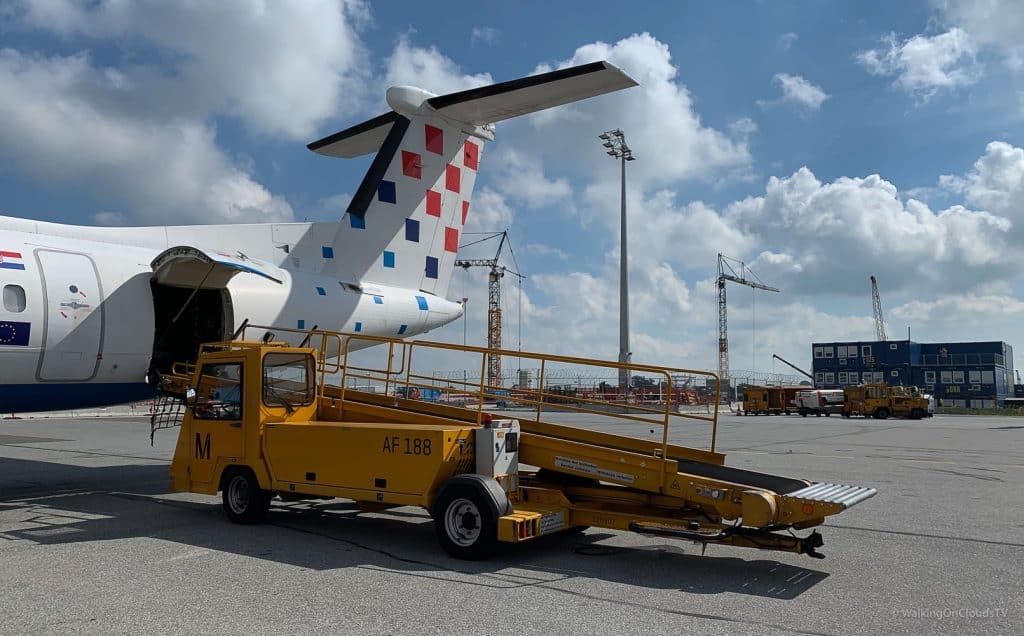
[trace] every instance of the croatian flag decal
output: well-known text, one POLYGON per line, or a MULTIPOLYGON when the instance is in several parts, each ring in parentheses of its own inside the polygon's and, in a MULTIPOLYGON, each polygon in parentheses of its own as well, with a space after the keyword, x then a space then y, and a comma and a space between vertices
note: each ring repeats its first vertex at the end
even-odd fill
POLYGON ((25 270, 25 266, 20 252, 6 251, 0 250, 0 269, 4 269, 25 270))

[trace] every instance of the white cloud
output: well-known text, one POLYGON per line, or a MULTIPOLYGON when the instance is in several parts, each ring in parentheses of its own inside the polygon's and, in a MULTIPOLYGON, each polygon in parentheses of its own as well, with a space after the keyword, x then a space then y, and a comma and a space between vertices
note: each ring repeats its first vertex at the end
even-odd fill
POLYGON ((965 176, 942 175, 939 181, 940 187, 965 195, 968 202, 1010 219, 1014 224, 1014 232, 1019 237, 1024 237, 1024 149, 999 141, 993 141, 986 146, 985 154, 976 161, 971 171, 965 176))
POLYGON ((830 97, 824 90, 810 82, 801 76, 781 73, 774 76, 773 80, 782 90, 781 101, 794 103, 813 110, 818 110, 824 102, 830 97))
MULTIPOLYGON (((606 129, 621 128, 637 159, 630 164, 630 183, 645 186, 674 182, 681 179, 712 180, 723 177, 726 171, 748 167, 752 158, 746 144, 702 123, 689 92, 677 77, 678 69, 672 62, 668 46, 647 33, 630 35, 614 43, 597 42, 578 47, 569 59, 535 68, 538 72, 606 59, 621 68, 639 82, 640 86, 529 116, 527 125, 508 122, 517 139, 502 137, 503 146, 512 142, 522 154, 540 154, 549 170, 558 169, 589 180, 610 173, 612 168, 596 136, 606 129)), ((507 127, 502 126, 498 132, 505 136, 507 127)))
POLYGON ((293 218, 290 204, 274 195, 233 162, 216 146, 214 129, 205 124, 186 118, 153 121, 141 113, 132 116, 108 105, 110 99, 109 74, 92 66, 87 55, 48 58, 28 57, 9 49, 0 52, 0 115, 5 124, 0 130, 0 155, 17 158, 17 168, 40 180, 72 185, 122 210, 108 210, 95 215, 96 222, 161 224, 280 221, 293 218))
POLYGON ((1012 254, 1005 235, 1011 225, 1008 219, 983 211, 971 211, 959 205, 935 212, 922 202, 911 199, 903 203, 895 186, 876 175, 860 178, 840 177, 831 183, 821 184, 806 167, 786 178, 771 177, 764 196, 739 201, 727 207, 722 214, 730 224, 771 250, 770 257, 760 258, 753 263, 763 278, 798 293, 859 293, 862 278, 873 272, 892 281, 902 289, 937 290, 965 284, 980 278, 1006 277, 1010 269, 1007 258, 1012 254))
POLYGON ((899 42, 893 32, 883 39, 881 47, 859 53, 856 58, 872 75, 895 76, 894 85, 926 101, 940 89, 952 89, 972 84, 981 77, 981 69, 975 61, 976 49, 967 31, 955 26, 945 33, 933 36, 917 35, 899 42))
POLYGON ((466 231, 471 232, 487 232, 500 231, 508 227, 513 223, 515 216, 513 209, 509 206, 504 196, 490 187, 485 186, 475 192, 470 207, 469 214, 467 218, 466 231))
POLYGON ((565 251, 542 243, 530 243, 524 246, 527 254, 543 257, 554 257, 563 262, 568 260, 569 256, 565 251))
POLYGON ((729 124, 729 129, 733 136, 745 140, 757 132, 758 128, 757 124, 750 117, 745 117, 738 119, 729 124))
POLYGON ((535 208, 555 204, 570 196, 571 188, 567 179, 563 178, 550 179, 545 176, 542 165, 536 158, 526 156, 522 152, 510 147, 499 148, 494 155, 488 158, 488 165, 499 188, 506 197, 525 203, 528 207, 535 208))
POLYGON ((778 46, 783 50, 789 50, 798 38, 798 34, 791 32, 787 32, 779 35, 777 42, 778 46))
POLYGON ((913 300, 893 309, 890 315, 898 321, 920 324, 953 321, 960 324, 970 324, 976 321, 986 321, 1003 318, 1018 318, 1024 315, 1024 302, 1011 296, 1003 295, 979 295, 970 293, 963 295, 951 295, 932 301, 913 300))
POLYGON ((354 26, 367 18, 366 8, 358 1, 317 0, 295 3, 267 3, 251 0, 234 3, 168 3, 151 0, 132 2, 104 1, 84 4, 67 0, 48 0, 23 4, 23 22, 36 29, 103 40, 114 38, 154 46, 169 68, 132 64, 113 71, 116 81, 137 89, 125 99, 164 112, 172 108, 177 115, 217 112, 236 116, 258 132, 295 139, 308 139, 321 121, 361 107, 369 66, 354 26))
POLYGON ((1001 51, 1008 66, 1014 69, 1020 69, 1024 63, 1024 43, 1021 36, 1024 31, 1024 4, 1016 0, 932 0, 948 23, 962 27, 973 39, 981 44, 993 46, 1001 51))
POLYGON ((406 85, 413 85, 437 94, 445 94, 494 83, 489 73, 482 73, 474 75, 464 74, 456 63, 444 55, 435 47, 424 48, 415 46, 405 37, 399 40, 388 59, 384 79, 385 86, 406 85))
POLYGON ((485 27, 473 26, 471 33, 471 44, 483 43, 485 44, 492 45, 496 43, 500 40, 500 32, 496 29, 492 27, 485 27))

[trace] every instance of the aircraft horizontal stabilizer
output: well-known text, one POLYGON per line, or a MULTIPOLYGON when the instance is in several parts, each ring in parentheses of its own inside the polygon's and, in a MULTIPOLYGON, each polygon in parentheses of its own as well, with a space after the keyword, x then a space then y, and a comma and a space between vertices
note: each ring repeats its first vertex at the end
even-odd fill
POLYGON ((344 158, 351 158, 378 151, 399 117, 417 114, 428 115, 433 114, 474 127, 480 127, 507 119, 638 85, 638 83, 617 67, 605 61, 601 61, 567 68, 440 96, 412 87, 396 87, 388 90, 388 101, 402 113, 392 111, 308 144, 308 149, 323 155, 344 158))
POLYGON ((384 114, 351 127, 309 144, 309 149, 320 154, 343 158, 352 158, 375 152, 379 149, 395 121, 400 117, 396 112, 392 111, 384 114))
POLYGON ((616 66, 604 61, 600 61, 450 94, 430 98, 426 102, 441 115, 474 125, 483 125, 639 85, 635 81, 616 66))

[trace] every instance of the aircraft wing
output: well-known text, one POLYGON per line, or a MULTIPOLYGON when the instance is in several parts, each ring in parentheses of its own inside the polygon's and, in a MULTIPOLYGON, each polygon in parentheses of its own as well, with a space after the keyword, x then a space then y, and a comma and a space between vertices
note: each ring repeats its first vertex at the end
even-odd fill
POLYGON ((491 123, 638 85, 634 80, 617 67, 605 61, 600 61, 454 93, 430 98, 426 102, 440 114, 460 121, 478 125, 491 123))
POLYGON ((241 272, 248 272, 282 284, 285 275, 280 268, 266 261, 251 258, 240 252, 232 254, 223 251, 207 250, 192 246, 183 246, 170 247, 160 254, 152 261, 151 266, 159 283, 174 286, 216 288, 225 286, 230 278, 241 272))

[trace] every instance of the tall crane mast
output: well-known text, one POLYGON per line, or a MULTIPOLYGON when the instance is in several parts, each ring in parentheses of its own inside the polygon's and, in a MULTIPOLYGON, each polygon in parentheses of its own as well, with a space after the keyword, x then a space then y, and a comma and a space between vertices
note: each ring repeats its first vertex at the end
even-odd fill
MULTIPOLYGON (((507 241, 508 230, 499 233, 494 233, 478 242, 489 240, 500 237, 496 253, 494 259, 457 259, 454 264, 465 269, 478 266, 486 267, 490 269, 488 276, 488 349, 497 350, 502 348, 501 280, 506 272, 522 279, 521 273, 499 264, 502 250, 507 241)), ((487 357, 487 382, 490 387, 500 387, 502 379, 501 368, 501 355, 492 354, 487 357)))
POLYGON ((723 255, 719 252, 718 256, 717 275, 716 282, 718 290, 719 324, 719 374, 721 386, 726 386, 729 380, 729 364, 727 320, 726 282, 727 281, 766 291, 779 292, 777 288, 771 287, 765 284, 741 261, 723 255))
POLYGON ((884 324, 881 303, 877 283, 875 275, 870 276, 873 309, 876 337, 877 341, 887 341, 887 336, 884 324))

